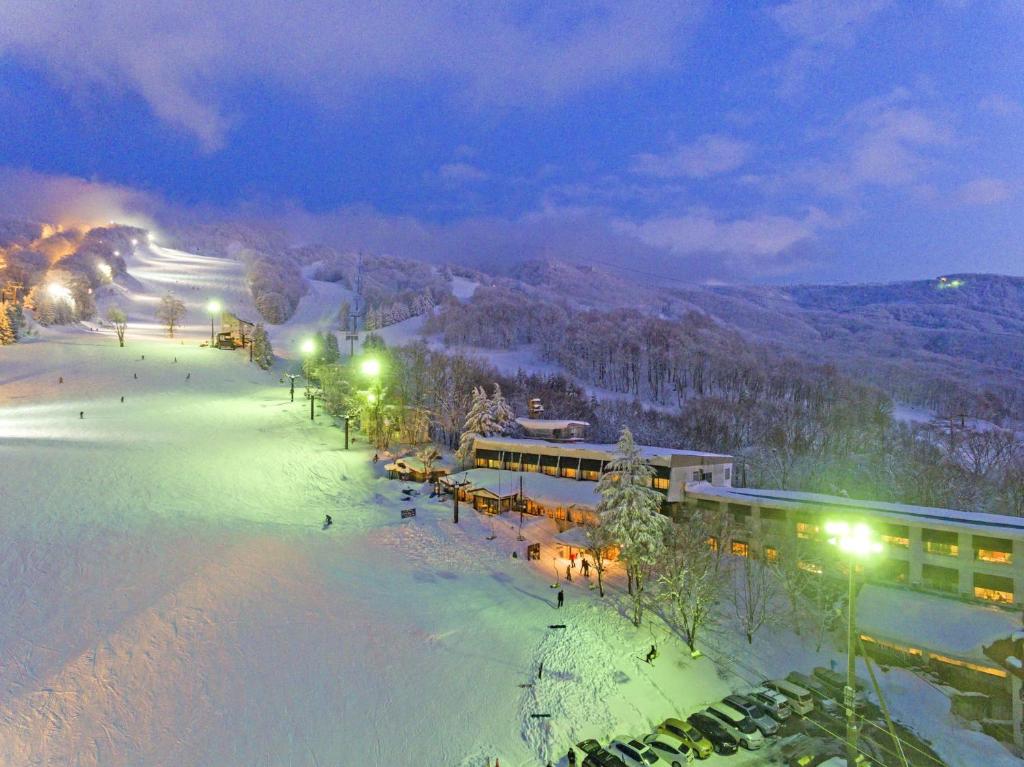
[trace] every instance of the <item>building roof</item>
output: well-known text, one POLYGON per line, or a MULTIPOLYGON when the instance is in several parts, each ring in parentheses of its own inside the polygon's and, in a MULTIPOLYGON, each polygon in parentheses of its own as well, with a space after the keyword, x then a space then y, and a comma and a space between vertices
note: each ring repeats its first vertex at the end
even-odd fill
MULTIPOLYGON (((419 473, 424 473, 426 468, 424 462, 415 456, 406 456, 397 459, 393 462, 385 465, 385 470, 402 472, 411 471, 419 473)), ((444 471, 446 473, 450 471, 447 467, 440 465, 440 461, 435 461, 432 465, 432 472, 444 471)))
MULTIPOLYGON (((491 448, 500 447, 524 450, 530 447, 543 447, 556 449, 564 454, 573 456, 577 452, 605 453, 610 458, 617 454, 617 445, 612 443, 573 442, 569 443, 553 442, 540 439, 497 437, 477 437, 474 444, 478 448, 491 448)), ((642 456, 648 459, 677 455, 693 457, 724 459, 731 460, 729 455, 706 452, 652 446, 636 445, 642 456)))
POLYGON ((967 527, 995 534, 999 533, 1024 535, 1024 519, 1009 516, 887 502, 853 499, 846 497, 807 492, 714 486, 704 482, 687 484, 687 493, 719 497, 726 501, 775 507, 820 511, 825 507, 892 517, 894 521, 967 527))
POLYGON ((519 417, 514 420, 526 430, 553 429, 565 429, 571 426, 590 426, 589 422, 576 420, 543 419, 519 417))
POLYGON ((597 483, 556 477, 538 473, 528 472, 500 471, 495 469, 476 468, 450 477, 451 483, 467 479, 471 484, 467 486, 468 490, 484 490, 495 496, 503 498, 517 495, 522 477, 524 498, 546 505, 568 507, 595 508, 601 499, 597 492, 597 483))
POLYGON ((857 625, 860 632, 869 636, 928 651, 946 654, 990 666, 995 664, 983 653, 983 647, 1011 635, 1020 625, 1019 612, 970 603, 898 588, 867 584, 862 587, 857 600, 857 625))

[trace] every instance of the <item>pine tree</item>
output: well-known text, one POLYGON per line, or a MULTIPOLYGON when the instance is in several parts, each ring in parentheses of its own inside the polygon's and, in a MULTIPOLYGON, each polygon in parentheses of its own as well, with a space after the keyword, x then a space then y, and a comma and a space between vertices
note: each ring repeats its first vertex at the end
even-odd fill
POLYGON ((337 362, 340 357, 340 352, 336 334, 332 331, 326 331, 323 335, 323 342, 321 356, 321 361, 329 364, 337 362))
POLYGON ((617 447, 617 457, 609 463, 598 484, 597 491, 602 496, 597 511, 600 522, 619 544, 621 557, 626 565, 630 592, 633 597, 633 623, 639 627, 643 608, 643 591, 647 574, 658 560, 663 544, 664 517, 660 513, 662 496, 650 486, 654 472, 644 459, 636 445, 629 429, 624 426, 617 447))
POLYGON ((511 407, 504 397, 499 384, 495 381, 493 393, 491 399, 491 415, 496 427, 495 432, 501 434, 506 434, 514 427, 515 416, 511 407))
POLYGON ((272 346, 263 324, 259 322, 255 328, 251 341, 253 348, 253 359, 260 368, 265 370, 270 368, 273 364, 274 356, 272 346))
POLYGON ((9 345, 14 343, 17 339, 15 331, 9 314, 5 306, 0 313, 0 345, 9 345))
POLYGON ((472 452, 476 436, 489 436, 498 430, 492 415, 491 403, 483 387, 474 387, 471 406, 466 418, 456 456, 464 464, 472 452))

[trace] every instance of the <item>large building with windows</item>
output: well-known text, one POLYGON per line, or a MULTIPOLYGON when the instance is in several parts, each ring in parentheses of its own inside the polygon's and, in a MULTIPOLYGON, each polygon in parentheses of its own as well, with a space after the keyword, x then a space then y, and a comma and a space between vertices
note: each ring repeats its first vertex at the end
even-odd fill
POLYGON ((815 549, 825 545, 824 522, 832 518, 869 523, 884 544, 884 552, 866 572, 870 580, 975 601, 1011 605, 1024 603, 1024 518, 853 499, 811 493, 716 486, 709 484, 692 484, 685 491, 690 505, 728 513, 735 523, 735 536, 730 545, 740 554, 748 551, 771 561, 783 549, 808 552, 806 567, 818 567, 815 549))
MULTIPOLYGON (((545 440, 496 437, 477 437, 474 443, 474 466, 478 468, 543 474, 583 482, 597 482, 606 465, 616 457, 616 445, 580 442, 553 442, 545 440)), ((665 504, 678 504, 683 502, 687 483, 704 482, 710 486, 729 487, 732 481, 733 460, 731 456, 705 452, 646 446, 638 446, 639 450, 653 470, 652 487, 665 494, 665 504)))

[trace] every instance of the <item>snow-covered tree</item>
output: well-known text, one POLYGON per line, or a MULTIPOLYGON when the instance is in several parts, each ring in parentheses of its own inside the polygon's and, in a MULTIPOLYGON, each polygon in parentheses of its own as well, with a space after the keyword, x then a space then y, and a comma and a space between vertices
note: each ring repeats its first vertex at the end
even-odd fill
POLYGON ((439 460, 441 456, 433 444, 429 444, 417 451, 415 455, 423 464, 425 474, 428 479, 435 463, 439 460))
POLYGON ((682 634, 691 652, 695 652, 698 637, 717 622, 719 614, 717 608, 726 587, 725 577, 719 570, 716 550, 709 545, 712 527, 707 524, 708 520, 704 512, 697 512, 682 524, 667 523, 663 555, 658 564, 658 599, 666 606, 665 615, 666 621, 682 634))
POLYGON ((515 416, 511 407, 503 395, 500 385, 495 381, 491 398, 491 416, 495 425, 495 432, 501 434, 507 434, 515 425, 515 416))
POLYGON ((734 565, 734 579, 729 593, 736 617, 748 643, 752 643, 754 634, 772 619, 777 612, 775 603, 779 592, 778 584, 770 568, 749 555, 738 557, 734 565))
POLYGON ((599 519, 619 545, 621 558, 626 566, 630 594, 633 598, 633 623, 639 626, 642 616, 646 577, 660 556, 663 545, 663 530, 666 520, 660 513, 663 496, 649 485, 654 473, 635 444, 630 429, 623 427, 617 447, 617 456, 606 468, 599 481, 597 489, 601 497, 597 511, 599 519))
POLYGON ((270 368, 273 365, 274 355, 270 340, 262 323, 257 323, 251 339, 252 347, 253 359, 260 368, 265 370, 270 368))
POLYGON ((474 387, 471 405, 464 424, 459 446, 456 456, 460 462, 465 463, 472 453, 475 440, 478 436, 489 436, 499 431, 492 415, 492 404, 483 387, 474 387))
POLYGON ((185 306, 183 301, 168 293, 161 300, 156 312, 157 319, 166 326, 170 337, 174 337, 174 330, 180 323, 185 314, 185 306))
POLYGON ((6 310, 5 306, 0 309, 0 345, 7 345, 15 343, 17 338, 10 315, 6 310))
POLYGON ((125 312, 117 307, 110 307, 107 312, 106 317, 114 326, 120 347, 124 347, 124 341, 127 324, 127 318, 125 312))
POLYGON ((616 547, 616 543, 609 529, 599 524, 589 524, 584 528, 587 541, 587 546, 586 550, 591 556, 597 576, 598 587, 600 596, 604 597, 603 584, 603 576, 610 555, 616 547))

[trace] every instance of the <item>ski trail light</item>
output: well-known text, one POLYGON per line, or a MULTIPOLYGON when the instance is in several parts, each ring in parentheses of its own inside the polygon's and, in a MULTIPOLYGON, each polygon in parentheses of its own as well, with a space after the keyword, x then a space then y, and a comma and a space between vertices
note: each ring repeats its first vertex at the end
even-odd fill
POLYGON ((856 561, 867 559, 870 555, 879 553, 882 549, 881 544, 873 539, 870 527, 862 522, 851 524, 844 521, 829 521, 824 524, 829 543, 848 555, 848 624, 847 647, 847 679, 844 695, 843 705, 846 710, 847 728, 847 764, 855 763, 857 754, 858 726, 856 711, 856 689, 855 666, 857 641, 856 620, 856 589, 855 585, 856 561))
POLYGON ((50 297, 57 301, 65 301, 69 303, 73 303, 73 300, 71 292, 67 287, 58 283, 50 283, 47 287, 47 291, 50 297))
POLYGON ((381 367, 379 360, 374 358, 370 358, 363 361, 361 365, 361 372, 368 377, 376 377, 380 375, 381 367))
POLYGON ((221 313, 222 309, 222 305, 220 301, 215 299, 210 299, 207 304, 207 310, 210 314, 211 332, 210 342, 211 348, 215 345, 214 324, 214 319, 215 315, 221 313))
MULTIPOLYGON (((103 262, 97 263, 97 268, 101 275, 105 278, 110 279, 112 275, 112 269, 110 265, 103 262)), ((115 256, 117 253, 115 250, 115 256)))
POLYGON ((138 241, 139 242, 137 238, 133 238, 132 240, 131 238, 131 244, 133 247, 138 245, 138 241))
POLYGON ((313 354, 316 350, 316 345, 314 340, 307 338, 301 342, 300 349, 301 353, 307 356, 313 354))

